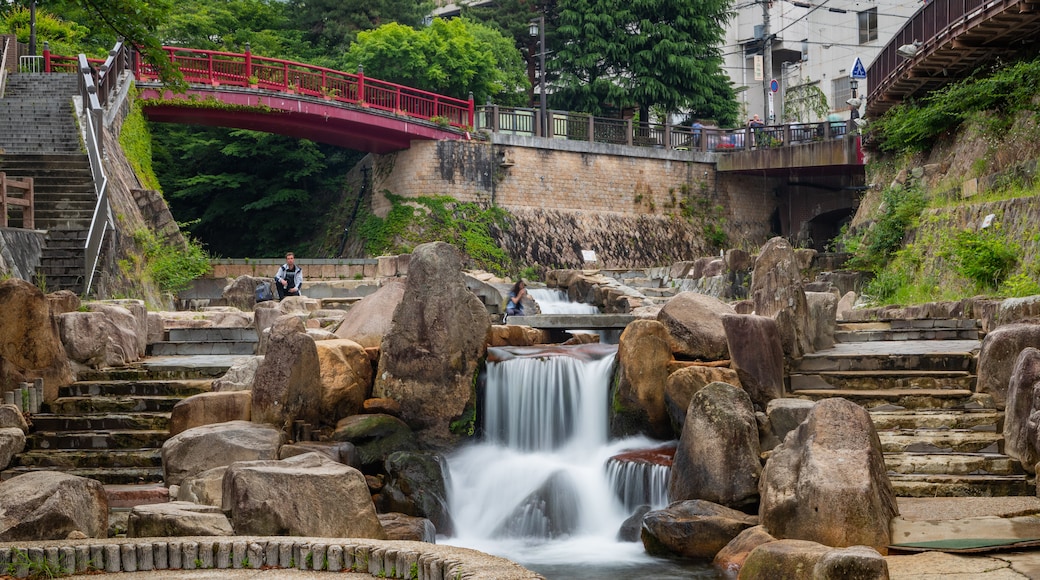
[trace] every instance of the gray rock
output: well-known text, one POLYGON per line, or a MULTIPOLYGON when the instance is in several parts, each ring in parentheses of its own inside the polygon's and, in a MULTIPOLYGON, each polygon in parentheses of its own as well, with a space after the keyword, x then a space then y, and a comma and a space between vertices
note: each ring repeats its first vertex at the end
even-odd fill
POLYGON ((447 467, 442 456, 421 452, 400 451, 390 454, 387 458, 385 464, 388 479, 381 493, 384 495, 386 511, 427 518, 433 523, 439 533, 450 536, 455 536, 455 530, 449 509, 445 472, 447 467))
POLYGON ((17 405, 0 405, 0 429, 7 428, 16 428, 22 431, 23 433, 28 432, 28 425, 23 414, 17 405))
POLYGON ((26 441, 25 432, 19 428, 15 427, 4 427, 0 429, 0 470, 7 468, 16 454, 20 453, 24 450, 26 441))
POLYGON ((127 526, 127 538, 191 536, 232 536, 234 532, 228 519, 219 507, 179 501, 165 503, 142 505, 133 507, 129 515, 127 526))
POLYGON ((660 439, 673 439, 674 435, 666 409, 664 392, 668 377, 667 365, 673 358, 667 330, 663 324, 655 320, 635 320, 626 327, 620 338, 617 354, 618 367, 617 374, 617 383, 611 419, 611 433, 616 437, 644 434, 660 439))
POLYGON ((693 292, 682 292, 668 301, 659 312, 657 318, 668 330, 672 352, 679 358, 710 361, 724 359, 729 356, 725 330, 722 324, 722 316, 735 313, 731 307, 717 298, 693 292))
POLYGON ((277 426, 287 433, 292 433, 293 423, 298 419, 316 426, 323 420, 320 411, 322 390, 316 342, 306 334, 302 321, 293 316, 283 316, 278 318, 272 326, 267 352, 255 375, 252 392, 251 421, 277 426))
POLYGON ((404 296, 405 288, 404 280, 399 278, 389 278, 384 281, 378 290, 354 304, 349 310, 334 332, 338 337, 352 340, 367 348, 380 346, 384 336, 390 331, 394 312, 404 296))
POLYGON ((244 421, 233 421, 191 428, 167 440, 161 449, 165 484, 178 486, 184 480, 209 469, 229 465, 233 462, 276 458, 284 437, 283 433, 275 427, 244 421))
POLYGON ((462 258, 454 247, 442 241, 418 245, 411 255, 404 295, 394 314, 391 330, 383 338, 373 396, 394 398, 401 403, 401 416, 432 448, 453 446, 460 438, 451 431, 451 424, 461 418, 475 403, 474 377, 486 352, 486 342, 491 324, 486 310, 478 298, 467 289, 462 273, 462 258))
POLYGON ((772 400, 782 396, 784 384, 784 355, 778 328, 775 319, 763 316, 734 314, 721 317, 731 359, 731 366, 736 372, 739 379, 739 384, 748 394, 757 410, 764 410, 772 400))
POLYGON ((222 507, 229 515, 237 535, 284 535, 296 536, 386 539, 386 535, 377 517, 364 476, 358 470, 334 461, 319 453, 309 453, 278 461, 240 461, 229 466, 223 480, 222 507))
POLYGON ((431 521, 426 518, 397 513, 379 513, 378 518, 389 540, 396 540, 415 541, 429 543, 436 543, 437 529, 431 521))
POLYGON ((1003 408, 1006 402, 1010 378, 1019 354, 1027 347, 1040 348, 1040 324, 1023 322, 1001 326, 988 333, 983 340, 977 364, 977 392, 991 394, 998 408, 1003 408))
POLYGON ((80 533, 89 538, 103 538, 107 536, 108 524, 108 500, 103 486, 100 481, 53 471, 37 471, 24 474, 0 483, 0 542, 64 539, 75 533, 80 533))
POLYGON ((757 259, 752 278, 751 296, 757 315, 775 318, 785 355, 796 358, 814 351, 809 331, 810 322, 808 305, 802 285, 801 268, 795 251, 783 237, 777 237, 768 241, 762 248, 757 259))

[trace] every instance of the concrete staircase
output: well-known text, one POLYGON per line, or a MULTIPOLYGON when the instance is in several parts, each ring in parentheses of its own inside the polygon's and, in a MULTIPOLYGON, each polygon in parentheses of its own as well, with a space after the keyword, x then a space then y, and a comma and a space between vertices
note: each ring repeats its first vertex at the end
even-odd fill
POLYGON ((0 101, 0 170, 18 178, 31 177, 34 181, 34 195, 35 229, 47 231, 40 267, 37 272, 37 283, 49 291, 65 289, 81 294, 84 280, 84 244, 96 203, 96 196, 88 158, 83 151, 71 99, 77 90, 77 77, 66 74, 30 74, 22 73, 9 76, 4 97, 0 101))
POLYGON ((153 356, 231 355, 254 355, 259 341, 255 328, 173 328, 168 330, 166 340, 149 345, 149 354, 153 356))
POLYGON ((841 396, 868 408, 878 432, 896 494, 905 497, 1035 495, 1035 484, 1018 462, 1003 454, 1003 412, 997 409, 988 395, 975 393, 975 369, 980 340, 977 320, 896 320, 838 325, 835 347, 805 356, 790 374, 790 389, 793 396, 815 400, 841 396))

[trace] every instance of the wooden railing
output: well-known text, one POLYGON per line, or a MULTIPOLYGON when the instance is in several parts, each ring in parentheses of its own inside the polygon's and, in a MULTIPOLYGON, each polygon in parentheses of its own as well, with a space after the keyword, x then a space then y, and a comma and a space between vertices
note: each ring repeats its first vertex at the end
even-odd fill
POLYGON ((34 183, 32 178, 16 179, 7 177, 5 172, 0 172, 0 227, 8 227, 9 221, 8 211, 11 206, 22 207, 22 222, 21 227, 25 229, 34 229, 34 183), (14 197, 12 190, 21 191, 21 197, 14 197))
MULTIPOLYGON (((639 123, 626 119, 596 117, 587 114, 558 111, 548 111, 549 138, 621 145, 649 147, 670 150, 686 150, 710 152, 728 152, 742 150, 780 147, 841 137, 854 132, 855 126, 851 120, 771 125, 755 128, 724 129, 712 127, 696 128, 666 124, 639 123)), ((492 105, 478 108, 476 114, 477 128, 493 132, 535 137, 541 137, 538 127, 542 127, 540 110, 530 108, 511 108, 492 105)))
MULTIPOLYGON (((460 129, 473 128, 474 107, 473 102, 413 88, 365 76, 362 70, 355 74, 297 62, 256 56, 250 52, 234 53, 175 47, 164 47, 170 59, 177 66, 187 82, 219 86, 223 85, 261 89, 318 97, 394 113, 400 115, 440 123, 460 129)), ((137 59, 134 76, 140 81, 158 81, 158 72, 154 67, 137 59)))

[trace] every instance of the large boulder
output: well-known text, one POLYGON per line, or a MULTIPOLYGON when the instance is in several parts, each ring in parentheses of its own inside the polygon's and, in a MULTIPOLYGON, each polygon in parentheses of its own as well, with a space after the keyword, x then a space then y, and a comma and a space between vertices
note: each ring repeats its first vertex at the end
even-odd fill
POLYGON ((785 439, 788 433, 796 429, 808 416, 815 403, 809 400, 790 398, 779 398, 771 401, 765 410, 773 435, 781 442, 785 439))
POLYGON ((283 433, 278 429, 270 426, 244 421, 232 421, 192 428, 170 438, 164 443, 161 451, 165 482, 168 486, 180 484, 184 480, 211 468, 229 465, 236 461, 277 459, 278 449, 283 442, 283 433))
POLYGON ((763 544, 776 541, 760 524, 744 530, 717 553, 713 560, 713 565, 729 577, 734 577, 740 570, 749 555, 754 549, 763 544))
POLYGON ((476 403, 475 378, 481 360, 486 352, 486 342, 490 327, 490 320, 484 305, 466 286, 462 271, 462 258, 454 247, 442 241, 418 245, 411 255, 404 295, 394 314, 391 330, 384 336, 373 393, 373 397, 389 397, 401 402, 401 418, 420 434, 420 439, 434 447, 453 445, 459 438, 451 432, 451 424, 473 410, 476 403))
POLYGON ((1019 355, 1010 378, 1003 433, 1005 444, 1005 453, 1021 462, 1023 469, 1030 473, 1035 473, 1035 467, 1040 458, 1040 350, 1028 346, 1019 355))
POLYGON ((75 378, 62 341, 57 320, 52 314, 47 299, 39 288, 20 279, 10 278, 0 281, 0 311, 4 312, 4 320, 0 327, 0 385, 10 385, 28 381, 41 376, 44 380, 45 401, 52 401, 57 398, 58 388, 72 383, 75 378))
POLYGON ((211 388, 213 392, 248 391, 252 389, 255 378, 256 372, 265 358, 262 356, 253 356, 236 361, 224 374, 213 381, 211 388))
POLYGON ((279 461, 246 461, 234 463, 228 467, 223 480, 223 510, 229 513, 236 535, 279 535, 342 538, 386 539, 386 535, 377 517, 364 476, 358 470, 334 461, 319 453, 308 453, 279 461))
POLYGON ((674 501, 700 499, 731 507, 737 507, 753 503, 757 500, 761 469, 758 427, 751 401, 747 394, 737 387, 717 382, 708 385, 696 393, 691 400, 682 432, 674 457, 669 484, 669 500, 674 501))
POLYGON ((338 337, 351 340, 366 348, 379 347, 385 335, 390 331, 394 312, 403 299, 405 292, 405 281, 400 278, 388 278, 383 281, 379 289, 356 303, 351 307, 335 331, 338 337))
POLYGON ((247 391, 229 391, 200 393, 186 398, 178 402, 172 410, 169 428, 170 436, 176 435, 190 428, 229 421, 249 421, 251 413, 251 393, 247 391))
POLYGON ((142 505, 133 507, 129 515, 127 526, 127 538, 198 536, 230 536, 235 534, 226 515, 216 506, 199 504, 181 501, 142 505))
MULTIPOLYGON (((222 290, 221 297, 226 305, 244 311, 252 311, 256 303, 256 288, 261 283, 269 285, 273 294, 274 291, 273 282, 273 278, 267 277, 255 277, 247 275, 242 275, 230 281, 222 290)), ((273 296, 277 297, 276 292, 273 296)))
POLYGON ((694 394, 705 386, 714 382, 726 383, 738 387, 742 386, 735 370, 724 367, 688 366, 679 369, 668 375, 665 388, 665 404, 674 432, 680 434, 685 423, 687 410, 694 394))
POLYGON ((259 341, 256 353, 263 355, 267 350, 271 328, 277 319, 287 315, 297 318, 302 322, 307 321, 313 313, 318 311, 320 307, 320 300, 307 298, 302 296, 291 296, 279 301, 267 301, 257 304, 253 310, 253 316, 255 328, 259 341))
POLYGON ((363 347, 354 341, 345 339, 322 340, 316 343, 320 372, 321 390, 321 414, 328 420, 335 420, 358 413, 370 393, 373 376, 372 363, 363 347))
POLYGON ((764 410, 770 401, 783 396, 784 380, 784 355, 776 320, 763 316, 734 314, 722 316, 722 324, 725 329, 732 367, 736 372, 740 380, 739 385, 748 393, 757 411, 764 410))
POLYGON ((813 351, 808 303, 803 288, 799 264, 794 250, 785 238, 776 237, 766 242, 759 253, 752 276, 751 297, 757 315, 771 317, 776 320, 784 352, 788 357, 797 358, 813 351))
POLYGON ((755 525, 757 518, 736 510, 701 500, 689 500, 671 503, 667 508, 648 512, 643 518, 641 538, 647 552, 652 555, 675 555, 683 557, 711 559, 742 531, 755 525))
POLYGON ((620 338, 617 353, 618 369, 611 424, 611 433, 617 437, 644 434, 660 439, 672 439, 674 436, 666 408, 664 394, 668 376, 667 364, 673 359, 667 328, 657 320, 636 320, 627 325, 620 338))
POLYGON ((835 341, 834 337, 837 324, 837 310, 838 298, 836 294, 829 292, 805 292, 806 299, 809 310, 810 326, 810 332, 813 348, 817 351, 833 347, 835 341))
POLYGON ((998 408, 1003 408, 1007 397, 1010 378, 1020 353, 1027 347, 1040 348, 1040 324, 1033 322, 1024 322, 1000 326, 986 335, 982 343, 977 366, 977 392, 991 394, 998 408))
POLYGON ((676 358, 683 358, 693 360, 719 360, 729 357, 725 333, 722 323, 722 316, 735 313, 732 307, 718 299, 704 294, 689 291, 679 293, 668 301, 659 312, 656 319, 667 328, 672 350, 676 358))
POLYGON ((400 451, 415 451, 418 445, 414 434, 407 424, 394 416, 383 414, 362 414, 345 417, 338 422, 332 437, 334 441, 353 443, 357 456, 357 460, 364 470, 368 471, 382 469, 385 460, 393 453, 400 451))
POLYGON ((17 405, 8 404, 0 405, 0 429, 5 428, 16 428, 22 431, 23 433, 27 433, 29 428, 25 418, 20 409, 17 405))
POLYGON ((798 540, 781 540, 762 544, 750 552, 740 569, 738 580, 772 580, 780 578, 810 578, 814 580, 889 580, 887 561, 879 552, 866 546, 857 546, 842 548, 832 548, 815 542, 798 540))
POLYGON ((89 311, 110 312, 113 320, 121 324, 124 319, 123 310, 131 315, 133 322, 133 330, 136 340, 138 358, 145 356, 149 333, 149 324, 147 308, 143 300, 135 299, 116 299, 84 303, 89 311), (109 310, 114 307, 119 310, 109 310))
POLYGON ((223 476, 228 466, 219 466, 199 473, 193 476, 183 479, 177 489, 176 497, 178 501, 220 507, 222 503, 222 486, 223 476))
POLYGON ((273 324, 267 353, 257 370, 253 381, 251 418, 254 422, 265 423, 277 426, 287 433, 292 433, 293 421, 300 420, 315 426, 322 420, 320 409, 322 392, 319 363, 315 341, 308 336, 301 320, 293 316, 282 316, 273 324))
POLYGON ((445 472, 446 464, 440 456, 419 452, 399 451, 388 456, 385 463, 388 480, 382 490, 386 511, 427 518, 433 523, 438 533, 450 536, 455 535, 454 527, 449 510, 445 472))
POLYGON ((378 518, 389 540, 396 540, 415 541, 429 543, 436 543, 437 529, 429 519, 393 512, 395 513, 378 513, 378 518))
POLYGON ((74 361, 90 368, 122 367, 140 359, 137 351, 138 339, 135 331, 136 319, 127 309, 112 305, 98 305, 96 310, 86 312, 78 311, 63 314, 59 317, 62 341, 70 358, 74 361))
POLYGON ((835 398, 817 402, 805 420, 771 453, 762 474, 760 514, 761 522, 769 533, 778 538, 808 540, 835 547, 868 545, 885 554, 890 541, 890 522, 898 513, 895 495, 888 477, 880 442, 869 414, 864 408, 844 399, 835 398))
POLYGON ((15 455, 19 454, 24 450, 26 441, 25 433, 22 429, 15 427, 0 427, 0 470, 6 469, 10 464, 15 455))
POLYGON ((53 471, 37 471, 27 473, 0 483, 0 542, 7 542, 66 539, 72 534, 82 534, 89 538, 106 538, 108 530, 108 499, 101 481, 53 471))

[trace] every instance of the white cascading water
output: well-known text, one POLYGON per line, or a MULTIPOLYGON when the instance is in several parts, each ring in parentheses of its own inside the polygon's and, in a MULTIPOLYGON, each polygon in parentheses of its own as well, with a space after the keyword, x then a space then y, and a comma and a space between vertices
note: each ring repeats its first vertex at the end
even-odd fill
POLYGON ((542 314, 598 314, 599 310, 596 306, 579 302, 569 302, 567 294, 558 289, 540 288, 529 288, 529 292, 533 300, 537 303, 542 314))

